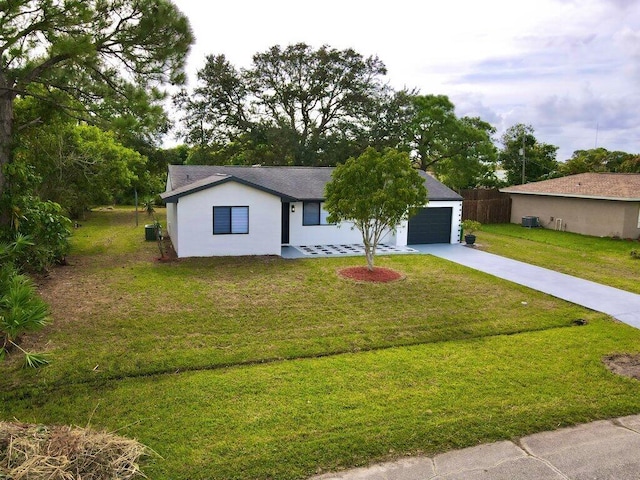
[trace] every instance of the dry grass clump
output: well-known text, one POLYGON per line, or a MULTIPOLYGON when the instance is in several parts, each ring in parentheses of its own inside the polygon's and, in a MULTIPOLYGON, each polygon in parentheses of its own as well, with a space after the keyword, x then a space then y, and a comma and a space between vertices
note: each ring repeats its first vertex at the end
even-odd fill
POLYGON ((0 422, 0 479, 23 480, 43 479, 52 480, 116 480, 146 477, 139 469, 138 461, 141 456, 151 453, 150 449, 136 441, 105 432, 99 432, 77 427, 36 425, 17 423, 0 422))

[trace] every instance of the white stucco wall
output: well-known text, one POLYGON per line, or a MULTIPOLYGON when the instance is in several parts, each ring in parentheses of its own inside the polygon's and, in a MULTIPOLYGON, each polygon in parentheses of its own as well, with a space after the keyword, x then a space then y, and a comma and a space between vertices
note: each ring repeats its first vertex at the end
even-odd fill
POLYGON ((177 203, 166 203, 167 227, 167 232, 172 242, 174 248, 177 252, 179 247, 178 245, 179 239, 177 234, 178 230, 177 215, 177 203))
MULTIPOLYGON (((352 224, 348 223, 341 226, 329 225, 305 226, 302 223, 303 202, 292 203, 295 207, 295 212, 290 212, 290 245, 297 245, 345 244, 362 243, 362 235, 358 229, 352 229, 352 224)), ((462 217, 462 201, 431 201, 425 207, 430 208, 452 208, 452 222, 450 240, 452 244, 459 243, 459 239, 462 217)), ((403 221, 394 232, 387 232, 380 242, 400 246, 407 246, 408 221, 403 221)))
POLYGON ((174 227, 174 236, 177 229, 177 243, 174 239, 174 246, 179 257, 210 256, 273 255, 281 255, 281 202, 280 197, 231 181, 221 185, 180 197, 177 204, 177 217, 179 221, 174 227), (213 206, 249 206, 249 234, 213 235, 213 206))
POLYGON ((462 209, 463 201, 443 201, 439 202, 430 202, 429 206, 434 207, 452 207, 452 222, 450 242, 451 244, 455 244, 460 243, 460 233, 462 222, 462 209))
MULTIPOLYGON (((210 256, 270 255, 281 255, 281 225, 282 205, 280 197, 231 181, 221 185, 180 197, 177 203, 167 203, 167 229, 179 257, 210 256), (249 234, 213 235, 213 206, 249 206, 249 234)), ((362 243, 362 234, 350 224, 306 226, 302 224, 303 212, 303 202, 290 203, 295 207, 295 212, 289 211, 290 218, 289 245, 349 244, 362 243)), ((452 207, 452 216, 451 243, 458 243, 462 213, 462 201, 431 201, 426 208, 452 207)), ((388 232, 380 242, 400 246, 407 246, 408 222, 404 221, 395 232, 388 232)))
MULTIPOLYGON (((302 222, 303 202, 292 203, 295 207, 295 212, 290 212, 290 245, 297 245, 345 244, 362 243, 362 235, 358 229, 352 229, 352 224, 347 223, 340 226, 330 225, 304 226, 302 222)), ((425 207, 430 208, 452 208, 452 219, 450 243, 454 244, 459 243, 460 232, 462 217, 462 201, 431 201, 425 207)), ((406 246, 408 234, 408 221, 403 221, 394 232, 387 232, 380 242, 400 246, 406 246)))
MULTIPOLYGON (((295 207, 295 212, 290 212, 290 244, 295 246, 310 245, 343 244, 362 244, 362 233, 348 221, 339 225, 315 225, 307 226, 303 225, 303 202, 290 203, 295 207)), ((395 236, 389 232, 382 238, 381 243, 388 243, 395 244, 395 236)))

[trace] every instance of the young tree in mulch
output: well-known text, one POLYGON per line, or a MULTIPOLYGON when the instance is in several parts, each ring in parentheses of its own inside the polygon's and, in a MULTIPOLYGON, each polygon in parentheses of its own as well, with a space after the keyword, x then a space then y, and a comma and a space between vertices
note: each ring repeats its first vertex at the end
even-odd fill
POLYGON ((389 231, 395 231, 400 222, 406 219, 427 203, 427 192, 423 179, 413 167, 408 154, 392 149, 385 149, 382 153, 370 147, 357 158, 350 158, 343 164, 337 166, 332 175, 332 179, 326 186, 326 195, 325 209, 329 212, 328 221, 332 223, 351 222, 362 234, 368 271, 373 271, 376 248, 384 234, 389 231))

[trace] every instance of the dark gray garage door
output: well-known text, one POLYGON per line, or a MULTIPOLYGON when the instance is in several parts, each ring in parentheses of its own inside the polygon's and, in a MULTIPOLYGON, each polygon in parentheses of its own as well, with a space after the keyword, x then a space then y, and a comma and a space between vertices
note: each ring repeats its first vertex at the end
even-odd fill
POLYGON ((409 219, 408 226, 408 244, 421 244, 450 243, 451 231, 452 211, 452 207, 440 207, 436 208, 422 208, 419 213, 409 219))

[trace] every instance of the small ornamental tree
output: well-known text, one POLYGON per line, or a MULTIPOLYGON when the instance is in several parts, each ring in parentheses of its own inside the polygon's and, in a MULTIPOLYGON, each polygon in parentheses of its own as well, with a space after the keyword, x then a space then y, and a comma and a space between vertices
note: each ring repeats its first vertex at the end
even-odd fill
POLYGON ((335 224, 344 221, 352 222, 362 233, 368 269, 373 270, 376 247, 386 231, 395 231, 400 222, 406 219, 427 203, 427 191, 422 177, 412 166, 408 154, 392 149, 386 149, 381 153, 370 146, 359 158, 350 158, 343 164, 337 166, 333 172, 332 179, 326 186, 326 201, 324 207, 329 212, 328 221, 335 224))

